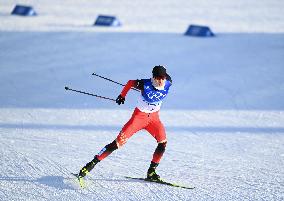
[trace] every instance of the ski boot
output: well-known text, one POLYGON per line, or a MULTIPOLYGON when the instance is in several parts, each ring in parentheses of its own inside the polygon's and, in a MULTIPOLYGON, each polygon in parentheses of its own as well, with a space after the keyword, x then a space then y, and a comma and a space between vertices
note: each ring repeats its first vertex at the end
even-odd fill
POLYGON ((157 163, 151 162, 151 164, 147 172, 147 177, 146 179, 150 181, 161 181, 161 180, 160 176, 155 172, 157 171, 155 171, 157 167, 159 164, 157 163))
POLYGON ((93 160, 88 163, 80 170, 79 174, 74 175, 77 177, 81 187, 84 188, 85 184, 84 183, 83 177, 85 177, 95 166, 98 162, 100 162, 97 158, 96 156, 93 160))
POLYGON ((92 170, 99 161, 96 156, 93 160, 88 163, 80 170, 79 175, 79 176, 83 178, 84 177, 92 170))

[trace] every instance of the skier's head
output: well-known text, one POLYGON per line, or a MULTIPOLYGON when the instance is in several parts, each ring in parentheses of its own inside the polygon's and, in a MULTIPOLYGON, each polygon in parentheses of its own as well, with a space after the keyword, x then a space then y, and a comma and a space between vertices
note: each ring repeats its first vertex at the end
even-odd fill
POLYGON ((152 71, 153 79, 155 81, 155 85, 158 87, 162 87, 166 84, 165 83, 167 76, 166 68, 164 66, 158 65, 159 66, 155 66, 152 71))
POLYGON ((152 71, 153 77, 154 78, 158 78, 156 77, 162 78, 166 78, 167 74, 166 69, 164 66, 158 65, 159 66, 155 66, 152 71))

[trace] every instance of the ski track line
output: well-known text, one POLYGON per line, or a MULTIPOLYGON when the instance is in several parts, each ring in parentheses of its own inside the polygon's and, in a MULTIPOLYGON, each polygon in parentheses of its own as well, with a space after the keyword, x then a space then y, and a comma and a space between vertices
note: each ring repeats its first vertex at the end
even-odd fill
POLYGON ((180 201, 178 200, 183 200, 185 199, 181 196, 180 191, 183 190, 189 190, 187 189, 172 189, 174 190, 167 191, 169 195, 167 196, 171 199, 169 200, 175 200, 180 201))
MULTIPOLYGON (((147 186, 147 184, 143 184, 143 182, 136 182, 134 189, 134 191, 132 190, 131 192, 134 196, 135 199, 140 200, 147 199, 148 201, 150 196, 152 201, 153 200, 156 198, 154 198, 152 192, 151 194, 147 193, 145 196, 145 190, 140 190, 141 188, 145 188, 149 190, 151 193, 151 186, 147 186)), ((132 183, 133 181, 127 179, 127 182, 131 182, 132 183)))
MULTIPOLYGON (((48 157, 43 157, 37 153, 33 152, 32 158, 26 154, 18 152, 14 146, 4 143, 10 152, 14 153, 13 155, 18 158, 17 160, 22 159, 27 162, 30 167, 36 171, 41 169, 39 167, 43 164, 51 166, 60 173, 62 173, 69 179, 72 173, 66 168, 48 157), (36 160, 33 159, 36 158, 36 160)), ((133 199, 137 200, 141 200, 143 197, 148 199, 149 197, 153 200, 163 200, 163 197, 160 195, 166 195, 166 198, 170 200, 172 199, 171 194, 168 193, 169 191, 167 187, 159 186, 159 184, 153 184, 149 183, 149 184, 142 182, 136 182, 141 186, 138 188, 147 188, 150 193, 143 195, 140 190, 137 191, 138 187, 133 189, 136 191, 128 191, 128 185, 119 185, 122 191, 124 192, 121 197, 115 197, 121 200, 125 200, 125 192, 131 193, 133 199)), ((93 176, 89 181, 94 185, 91 185, 86 189, 79 190, 79 192, 90 192, 88 193, 83 193, 84 197, 89 199, 93 199, 95 194, 99 200, 106 200, 112 197, 113 192, 111 184, 104 185, 102 182, 95 182, 93 176), (100 191, 103 187, 104 191, 100 191), (100 188, 95 187, 100 185, 100 188)), ((44 196, 44 194, 40 189, 36 189, 37 195, 29 193, 22 189, 22 194, 27 194, 33 197, 37 196, 42 199, 48 200, 48 198, 44 196)), ((16 168, 21 168, 21 171, 26 173, 32 178, 31 182, 37 179, 31 173, 27 172, 23 169, 23 165, 16 168)), ((51 189, 46 187, 45 191, 48 191, 48 194, 52 194, 55 192, 51 189)), ((131 167, 137 172, 141 173, 140 169, 136 167, 131 167)), ((173 191, 173 189, 170 190, 173 191)))
MULTIPOLYGON (((146 184, 154 196, 155 195, 159 200, 163 200, 163 197, 160 196, 160 193, 163 193, 163 195, 167 195, 165 193, 167 192, 164 190, 159 190, 159 188, 155 188, 155 190, 152 188, 150 187, 153 186, 155 187, 155 185, 151 185, 150 183, 148 184, 146 184)), ((153 199, 156 200, 158 199, 153 199)), ((162 188, 161 186, 160 188, 162 188)))
MULTIPOLYGON (((82 189, 82 191, 87 191, 93 194, 89 195, 90 194, 86 194, 84 195, 93 198, 91 199, 95 198, 91 195, 96 195, 99 201, 100 200, 106 200, 112 197, 113 191, 111 190, 111 186, 107 185, 106 186, 100 182, 95 182, 96 179, 92 176, 89 175, 90 179, 86 179, 86 182, 92 183, 92 186, 90 183, 89 185, 86 189, 82 189), (98 185, 101 188, 97 188, 98 185), (104 189, 102 192, 101 189, 104 189)), ((60 172, 64 173, 67 177, 68 178, 70 178, 71 174, 71 171, 70 171, 66 168, 62 166, 53 160, 49 158, 45 157, 44 159, 47 163, 48 164, 53 164, 52 166, 54 167, 60 172)), ((125 197, 121 197, 121 200, 125 200, 125 197)), ((136 200, 138 197, 134 195, 136 200)), ((124 187, 125 190, 127 190, 127 187, 124 187)), ((123 192, 125 192, 124 190, 123 192)), ((121 188, 121 185, 120 186, 121 188)))
MULTIPOLYGON (((159 194, 162 195, 160 194, 164 195, 168 195, 167 196, 170 200, 174 199, 169 195, 168 194, 169 190, 167 189, 168 187, 157 184, 153 183, 154 184, 149 183, 149 184, 146 182, 137 182, 137 184, 141 184, 141 186, 146 187, 151 193, 152 194, 156 196, 158 198, 162 200, 164 200, 160 198, 159 194), (157 192, 153 189, 157 189, 158 191, 157 192), (161 189, 163 190, 158 190, 160 189, 161 189)), ((135 166, 132 166, 131 169, 134 169, 135 175, 138 171, 139 176, 141 172, 141 171, 142 170, 135 166)), ((154 197, 153 200, 156 200, 154 197)), ((130 182, 132 181, 126 180, 130 182)), ((120 176, 122 175, 117 175, 120 176)), ((136 196, 135 197, 136 199, 136 196)))
MULTIPOLYGON (((158 189, 158 185, 157 187, 157 191, 159 194, 160 195, 166 195, 167 200, 178 200, 176 201, 183 200, 180 198, 181 192, 183 192, 190 191, 187 189, 178 188, 170 186, 165 186, 161 185, 158 189)), ((161 200, 162 200, 165 198, 163 197, 161 200)))
MULTIPOLYGON (((4 192, 6 191, 1 191, 0 194, 1 192, 4 196, 3 198, 1 195, 2 199, 5 198, 7 198, 8 201, 9 199, 8 200, 9 196, 8 197, 7 193, 4 192)), ((4 200, 5 200, 6 199, 4 199, 4 200)))
MULTIPOLYGON (((141 200, 142 198, 146 196, 140 193, 142 191, 137 191, 138 187, 132 188, 134 187, 130 187, 129 189, 129 182, 134 182, 124 178, 125 175, 118 174, 114 174, 115 177, 123 178, 123 182, 126 182, 124 186, 124 184, 117 184, 115 185, 119 185, 119 191, 123 191, 123 194, 127 194, 127 195, 131 194, 131 201, 132 199, 137 200, 141 200)), ((144 188, 151 189, 151 186, 148 186, 148 185, 141 182, 137 182, 136 185, 139 185, 139 188, 144 188)), ((140 176, 141 170, 135 166, 128 167, 135 170, 134 171, 134 172, 139 174, 140 176)), ((107 187, 103 185, 104 184, 99 184, 104 188, 105 188, 109 191, 110 188, 111 190, 111 187, 112 184, 106 185, 108 186, 107 187), (108 187, 109 185, 110 185, 110 187, 108 187)), ((127 199, 124 197, 119 198, 119 199, 123 200, 127 199)), ((118 164, 122 167, 124 167, 124 165, 122 163, 118 164)), ((111 182, 117 182, 116 179, 111 182)), ((115 198, 118 199, 118 197, 115 198)))
MULTIPOLYGON (((78 192, 75 188, 77 194, 83 195, 87 198, 92 200, 93 198, 94 200, 94 195, 98 196, 99 200, 104 200, 108 199, 106 197, 102 197, 100 192, 96 192, 98 191, 98 189, 94 190, 93 188, 89 187, 85 189, 80 189, 79 184, 78 185, 78 192), (85 191, 89 192, 88 194, 84 193, 85 191)), ((56 168, 57 170, 65 175, 64 179, 73 179, 71 173, 68 169, 61 165, 57 162, 47 157, 44 160, 49 164, 53 164, 52 166, 56 168)), ((88 182, 91 181, 92 185, 93 183, 95 187, 96 186, 96 182, 95 184, 92 180, 88 180, 88 182)), ((76 179, 77 178, 74 178, 74 182, 77 182, 76 179)))
MULTIPOLYGON (((146 187, 145 185, 139 182, 136 182, 135 187, 131 187, 131 189, 128 188, 128 185, 133 185, 133 182, 135 182, 128 179, 124 179, 124 181, 125 181, 127 185, 124 185, 125 192, 127 192, 127 194, 131 194, 132 195, 131 200, 142 200, 147 198, 145 198, 146 194, 145 196, 145 191, 139 190, 146 187)), ((125 176, 120 176, 123 177, 125 176)))
MULTIPOLYGON (((81 189, 81 187, 79 187, 79 184, 76 183, 76 185, 78 185, 78 189, 74 189, 78 197, 79 196, 81 198, 80 194, 81 195, 82 195, 88 200, 92 200, 94 199, 94 195, 96 195, 96 199, 101 200, 107 200, 107 197, 102 196, 102 195, 98 188, 97 190, 95 187, 90 187, 89 185, 86 189, 81 189), (95 191, 94 189, 95 188, 95 191), (87 192, 89 193, 86 193, 87 192)), ((43 159, 48 163, 46 164, 50 164, 61 173, 63 173, 64 177, 64 179, 73 179, 75 180, 71 182, 77 182, 76 179, 77 178, 72 178, 71 171, 68 170, 68 169, 61 165, 57 162, 47 157, 43 159)), ((88 182, 91 181, 91 183, 95 186, 97 184, 90 180, 88 180, 88 182)), ((72 190, 71 188, 70 190, 72 190)))
MULTIPOLYGON (((171 195, 179 195, 180 190, 185 190, 186 192, 186 189, 178 189, 174 187, 166 186, 159 184, 143 182, 140 181, 136 183, 139 184, 143 187, 147 188, 151 193, 147 194, 150 195, 155 195, 156 197, 151 196, 151 200, 156 200, 161 198, 159 195, 165 195, 168 200, 178 200, 185 199, 179 196, 177 196, 181 198, 174 198, 176 197, 171 195), (176 192, 178 193, 175 193, 176 192)), ((129 168, 134 169, 134 174, 140 175, 144 173, 145 172, 141 173, 141 169, 136 166, 132 166, 129 168)), ((123 175, 119 175, 119 174, 116 176, 120 176, 124 177, 123 175)), ((183 153, 185 153, 184 151, 183 153)), ((164 199, 160 199, 162 200, 164 199)))
MULTIPOLYGON (((95 183, 92 179, 88 179, 85 181, 92 183, 85 189, 89 192, 96 195, 99 195, 99 200, 106 200, 109 198, 104 195, 105 191, 104 190, 100 191, 101 189, 96 188, 96 187, 98 183, 95 183), (92 186, 92 187, 90 186, 91 184, 92 186)), ((106 188, 100 184, 98 184, 102 187, 100 188, 106 188)), ((84 188, 83 190, 85 190, 84 188)))
MULTIPOLYGON (((30 163, 32 162, 35 164, 48 164, 55 168, 56 169, 61 173, 63 173, 66 175, 70 176, 71 172, 70 174, 69 171, 53 160, 50 159, 46 157, 39 156, 39 155, 34 153, 34 155, 32 155, 37 157, 36 161, 33 159, 17 151, 16 152, 16 148, 11 146, 6 143, 2 143, 4 144, 8 147, 10 151, 15 153, 14 156, 23 156, 20 158, 23 158, 34 170, 34 166, 30 163), (39 162, 38 158, 42 159, 39 162)), ((29 173, 27 173, 20 165, 21 170, 27 174, 28 174, 28 176, 32 178, 31 182, 33 182, 33 183, 38 179, 34 177, 29 173)), ((33 189, 36 190, 40 197, 46 199, 44 200, 49 200, 49 198, 45 197, 44 196, 42 191, 41 193, 41 189, 33 189)), ((45 188, 44 190, 45 192, 47 191, 52 195, 54 194, 54 190, 53 190, 49 188, 45 188)), ((25 191, 22 191, 22 193, 27 194, 29 194, 33 197, 36 195, 29 193, 25 191)), ((39 168, 38 170, 40 170, 39 168)), ((88 197, 90 197, 89 195, 88 197)))
MULTIPOLYGON (((22 158, 31 168, 35 169, 33 165, 30 163, 34 160, 19 152, 15 150, 15 147, 13 147, 10 145, 4 142, 1 143, 6 146, 8 148, 7 150, 12 153, 15 153, 12 155, 18 159, 17 161, 21 161, 22 158), (23 157, 18 157, 21 156, 23 157)), ((30 193, 26 191, 21 188, 19 189, 17 187, 17 193, 20 190, 20 194, 27 194, 32 196, 33 197, 40 197, 46 200, 48 200, 48 198, 44 196, 40 189, 35 189, 37 194, 34 193, 36 192, 30 193)), ((16 168, 20 168, 21 172, 24 172, 28 177, 33 178, 29 181, 32 183, 34 183, 35 180, 36 182, 36 178, 28 172, 21 166, 17 166, 16 168)), ((29 182, 27 181, 29 180, 25 181, 23 182, 29 182)), ((9 159, 8 157, 7 159, 9 159)))
MULTIPOLYGON (((134 200, 139 200, 139 197, 131 191, 130 192, 128 186, 121 182, 118 185, 119 180, 116 179, 114 180, 108 184, 107 183, 105 187, 101 182, 99 185, 106 189, 108 192, 108 196, 113 194, 113 191, 118 191, 123 193, 117 195, 115 198, 117 200, 122 200, 122 201, 126 200, 126 198, 125 196, 130 194, 134 196, 135 197, 134 200), (116 188, 112 190, 111 190, 113 185, 112 182, 116 182, 115 186, 118 187, 116 188)), ((112 197, 111 195, 110 197, 112 197)))
POLYGON ((171 196, 172 192, 177 190, 179 189, 172 189, 176 187, 164 186, 162 184, 146 182, 142 181, 137 181, 135 182, 142 185, 142 186, 147 188, 149 192, 148 194, 151 198, 151 200, 164 200, 166 198, 166 200, 172 200, 175 199, 171 196), (165 195, 166 197, 164 197, 165 195), (161 196, 162 195, 164 196, 161 196))

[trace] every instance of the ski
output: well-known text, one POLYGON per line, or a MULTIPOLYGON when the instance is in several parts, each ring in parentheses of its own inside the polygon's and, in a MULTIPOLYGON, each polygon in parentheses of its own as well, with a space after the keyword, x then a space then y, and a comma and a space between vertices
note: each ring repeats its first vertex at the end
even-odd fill
POLYGON ((78 176, 80 175, 79 174, 73 173, 71 173, 72 175, 76 177, 78 181, 81 188, 85 188, 85 183, 83 178, 78 176))
POLYGON ((170 186, 175 187, 186 189, 193 189, 196 187, 186 186, 170 182, 168 182, 161 180, 150 180, 146 178, 139 178, 126 176, 124 177, 128 179, 139 180, 149 182, 151 182, 161 184, 170 186))

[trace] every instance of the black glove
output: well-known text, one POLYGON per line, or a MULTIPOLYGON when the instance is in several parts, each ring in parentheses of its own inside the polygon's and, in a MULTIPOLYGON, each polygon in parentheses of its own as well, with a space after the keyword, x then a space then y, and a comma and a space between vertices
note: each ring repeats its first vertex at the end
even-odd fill
POLYGON ((116 103, 119 104, 117 105, 124 104, 125 100, 125 98, 120 95, 119 95, 116 100, 116 103))

